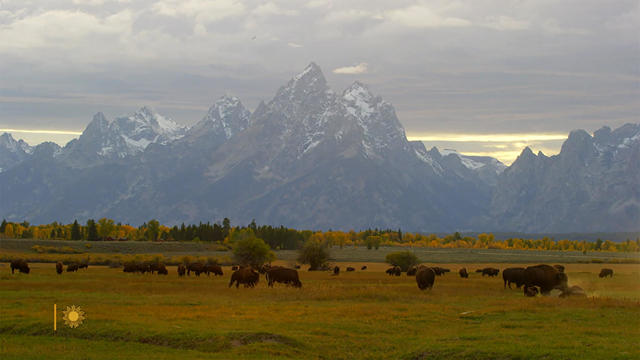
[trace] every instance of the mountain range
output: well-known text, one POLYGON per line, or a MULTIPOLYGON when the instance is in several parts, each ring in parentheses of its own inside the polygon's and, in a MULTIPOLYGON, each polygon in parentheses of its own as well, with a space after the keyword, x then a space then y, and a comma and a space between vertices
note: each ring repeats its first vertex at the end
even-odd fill
POLYGON ((572 131, 559 154, 549 157, 526 148, 510 167, 490 157, 465 156, 455 152, 426 149, 422 142, 409 141, 392 105, 370 91, 366 85, 356 82, 339 94, 330 89, 319 67, 312 63, 277 90, 274 97, 250 112, 237 97, 224 96, 215 101, 203 119, 188 129, 146 107, 128 116, 109 119, 97 112, 80 137, 62 147, 50 142, 33 147, 4 133, 0 138, 0 218, 37 223, 107 217, 126 223, 139 224, 154 218, 166 224, 218 221, 227 216, 237 223, 256 222, 310 229, 398 228, 422 232, 463 231, 579 232, 602 231, 636 231, 640 229, 640 124, 627 124, 615 130, 604 127, 591 135, 582 130, 572 131))

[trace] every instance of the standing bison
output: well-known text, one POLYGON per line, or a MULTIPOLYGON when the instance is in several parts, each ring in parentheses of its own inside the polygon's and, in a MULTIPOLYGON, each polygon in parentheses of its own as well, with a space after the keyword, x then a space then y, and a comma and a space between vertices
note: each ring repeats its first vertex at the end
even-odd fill
POLYGON ((487 267, 488 268, 484 268, 479 271, 477 269, 477 272, 481 272, 483 277, 486 275, 490 277, 496 277, 499 273, 500 270, 495 268, 487 267))
POLYGON ((276 267, 271 269, 266 272, 266 277, 268 282, 268 286, 273 287, 274 282, 282 283, 298 288, 302 287, 302 283, 300 282, 299 277, 297 270, 283 267, 276 267))
POLYGON ((339 275, 340 271, 340 268, 337 266, 336 265, 333 269, 333 275, 339 275))
POLYGON ((29 274, 30 270, 30 269, 27 262, 23 259, 15 259, 17 260, 12 260, 10 264, 12 274, 14 274, 14 270, 16 269, 21 273, 29 274))
POLYGON ((613 270, 608 268, 603 268, 599 274, 599 277, 602 278, 609 276, 609 277, 613 277, 613 270))
POLYGON ((520 288, 524 283, 524 273, 525 269, 521 267, 515 268, 508 268, 503 270, 502 275, 503 273, 504 288, 508 286, 511 290, 511 283, 515 283, 517 288, 520 288))
POLYGON ((208 264, 206 265, 205 266, 205 271, 208 277, 212 272, 215 276, 223 276, 223 272, 221 266, 220 266, 216 264, 208 264))
POLYGON ((541 264, 542 265, 530 266, 524 270, 524 294, 527 296, 531 296, 531 287, 539 287, 541 294, 546 296, 550 294, 551 290, 558 289, 564 292, 566 292, 568 279, 566 274, 559 271, 555 268, 549 265, 541 264))
POLYGON ((185 265, 181 264, 179 264, 177 268, 177 272, 180 277, 184 276, 186 273, 186 269, 185 265))
POLYGON ((402 271, 402 269, 398 266, 393 266, 385 271, 388 275, 393 276, 400 276, 402 271))
POLYGON ((432 268, 427 267, 423 267, 418 270, 416 274, 416 281, 420 290, 424 290, 428 288, 431 289, 434 283, 435 277, 435 273, 432 268))
POLYGON ((459 274, 461 278, 468 278, 469 275, 466 269, 467 268, 463 268, 459 270, 459 274))
POLYGON ((557 270, 561 272, 565 272, 565 267, 562 265, 557 264, 552 266, 557 269, 557 270))
POLYGON ((66 271, 69 272, 77 272, 79 268, 79 264, 74 262, 67 265, 67 267, 66 271))
POLYGON ((187 265, 187 275, 190 275, 191 272, 194 272, 196 276, 200 277, 200 274, 205 272, 205 265, 199 262, 195 262, 197 263, 191 263, 187 265))
POLYGON ((366 270, 367 268, 367 266, 365 265, 361 267, 361 270, 366 270))
POLYGON ((353 267, 347 267, 346 270, 347 272, 351 272, 355 271, 355 268, 353 267))
POLYGON ((236 287, 237 289, 241 283, 246 287, 254 287, 258 283, 259 279, 259 273, 250 267, 244 267, 234 272, 233 272, 230 280, 229 287, 236 283, 236 287))
POLYGON ((56 270, 57 274, 62 274, 63 270, 63 264, 61 262, 57 262, 56 265, 56 270))

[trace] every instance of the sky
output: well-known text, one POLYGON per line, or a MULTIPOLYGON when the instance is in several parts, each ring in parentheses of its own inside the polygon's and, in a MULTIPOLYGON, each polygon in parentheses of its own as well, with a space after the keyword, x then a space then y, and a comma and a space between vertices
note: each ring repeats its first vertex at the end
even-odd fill
POLYGON ((558 152, 564 137, 575 128, 592 132, 605 125, 614 128, 628 122, 640 122, 640 1, 552 0, 455 1, 301 0, 292 1, 194 0, 129 1, 125 0, 86 0, 58 1, 0 0, 0 131, 6 131, 33 144, 48 140, 63 144, 81 132, 96 112, 103 111, 109 118, 131 113, 146 104, 185 126, 199 121, 217 98, 225 94, 238 96, 249 109, 254 109, 261 100, 270 100, 278 88, 312 61, 320 65, 332 89, 340 92, 355 80, 366 83, 375 94, 392 103, 411 140, 423 140, 428 147, 436 146, 474 155, 490 155, 510 164, 525 146, 549 155, 558 152))

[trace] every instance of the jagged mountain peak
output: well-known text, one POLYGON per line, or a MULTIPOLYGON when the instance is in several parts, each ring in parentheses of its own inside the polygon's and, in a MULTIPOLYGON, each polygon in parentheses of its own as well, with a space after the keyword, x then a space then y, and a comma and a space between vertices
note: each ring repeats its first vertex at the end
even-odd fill
POLYGON ((238 97, 227 95, 225 94, 216 100, 210 108, 204 118, 194 125, 189 131, 187 136, 190 138, 197 138, 205 136, 209 138, 220 138, 224 141, 229 139, 239 132, 248 127, 251 114, 244 106, 238 97))

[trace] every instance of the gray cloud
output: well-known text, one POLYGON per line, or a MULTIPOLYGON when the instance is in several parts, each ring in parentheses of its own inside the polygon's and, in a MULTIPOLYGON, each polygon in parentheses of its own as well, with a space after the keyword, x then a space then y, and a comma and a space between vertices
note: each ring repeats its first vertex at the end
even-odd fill
POLYGON ((433 133, 567 132, 577 127, 592 131, 603 125, 617 126, 628 121, 637 122, 640 111, 640 46, 636 35, 640 29, 640 4, 636 1, 482 1, 310 1, 172 0, 150 1, 88 0, 35 2, 12 0, 0 1, 0 128, 56 127, 81 130, 97 110, 112 116, 130 112, 147 103, 185 125, 199 120, 215 98, 225 93, 239 96, 250 108, 271 96, 285 81, 313 60, 322 67, 331 85, 339 92, 355 79, 369 84, 372 90, 394 104, 407 132, 433 133), (355 75, 333 74, 331 70, 366 62, 368 71, 355 75))

